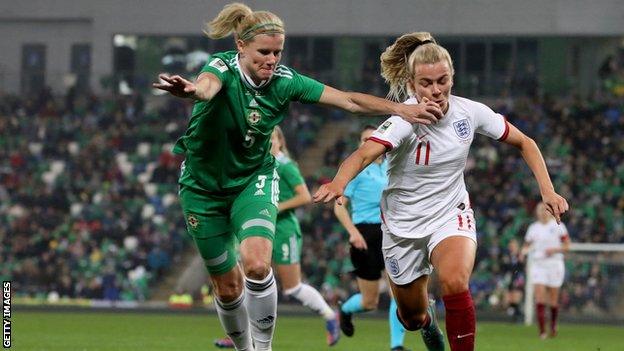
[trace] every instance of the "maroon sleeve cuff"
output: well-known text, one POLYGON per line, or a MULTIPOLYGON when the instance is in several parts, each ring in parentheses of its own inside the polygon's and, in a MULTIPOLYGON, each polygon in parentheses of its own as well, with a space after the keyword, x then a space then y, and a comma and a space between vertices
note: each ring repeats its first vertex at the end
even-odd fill
POLYGON ((506 117, 504 116, 503 116, 505 123, 505 128, 504 132, 500 138, 498 139, 497 140, 501 142, 507 139, 509 132, 509 124, 506 117))

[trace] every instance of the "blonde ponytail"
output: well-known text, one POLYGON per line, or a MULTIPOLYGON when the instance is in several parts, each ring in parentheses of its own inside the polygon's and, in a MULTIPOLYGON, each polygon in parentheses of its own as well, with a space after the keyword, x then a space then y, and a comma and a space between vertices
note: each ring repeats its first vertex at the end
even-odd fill
POLYGON ((281 19, 273 13, 266 11, 253 11, 247 5, 240 3, 232 3, 225 6, 221 12, 211 21, 205 24, 204 34, 213 39, 218 39, 226 37, 233 33, 236 39, 240 39, 244 41, 249 41, 259 34, 285 34, 284 25, 281 19))
POLYGON ((253 14, 253 11, 247 5, 240 3, 232 3, 225 6, 221 12, 210 22, 206 23, 204 33, 212 39, 218 39, 226 37, 236 30, 244 19, 248 16, 253 14))

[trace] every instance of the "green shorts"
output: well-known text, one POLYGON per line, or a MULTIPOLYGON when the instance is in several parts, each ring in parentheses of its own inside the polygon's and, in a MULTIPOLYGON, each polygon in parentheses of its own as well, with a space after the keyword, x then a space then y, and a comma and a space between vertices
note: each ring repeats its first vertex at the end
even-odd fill
POLYGON ((279 193, 278 183, 279 177, 272 166, 264 172, 260 172, 257 176, 256 181, 251 183, 238 195, 221 195, 205 192, 182 185, 179 193, 181 205, 183 210, 188 231, 193 238, 210 274, 215 275, 223 274, 230 271, 236 264, 237 255, 235 249, 236 243, 252 236, 258 236, 273 240, 275 233, 275 226, 277 214, 277 201, 279 193))
POLYGON ((301 258, 302 240, 302 236, 300 227, 298 221, 295 216, 292 214, 284 218, 278 218, 277 223, 275 237, 273 245, 273 263, 280 265, 299 263, 301 258))

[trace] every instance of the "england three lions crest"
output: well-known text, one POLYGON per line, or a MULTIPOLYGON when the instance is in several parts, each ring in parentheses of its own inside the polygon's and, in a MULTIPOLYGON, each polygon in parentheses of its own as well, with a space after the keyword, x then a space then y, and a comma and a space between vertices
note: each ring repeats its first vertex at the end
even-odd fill
POLYGON ((471 135, 471 127, 469 122, 468 119, 462 119, 453 123, 454 129, 457 135, 460 139, 465 140, 469 139, 471 135))

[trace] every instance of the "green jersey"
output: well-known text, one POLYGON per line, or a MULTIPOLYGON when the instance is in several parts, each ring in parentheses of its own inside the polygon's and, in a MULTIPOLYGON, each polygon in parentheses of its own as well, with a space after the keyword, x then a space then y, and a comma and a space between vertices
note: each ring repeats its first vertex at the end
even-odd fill
POLYGON ((246 185, 255 180, 254 176, 259 171, 273 166, 275 161, 270 152, 270 139, 274 127, 281 122, 286 114, 291 101, 299 101, 305 103, 315 103, 319 101, 324 88, 322 83, 302 75, 282 65, 278 65, 271 79, 258 87, 241 71, 236 51, 213 54, 201 72, 209 72, 218 77, 222 85, 221 90, 209 101, 200 101, 195 104, 187 131, 177 142, 174 148, 174 153, 185 154, 185 159, 179 183, 187 186, 212 193, 230 194, 240 192, 246 185))
MULTIPOLYGON (((296 196, 295 187, 299 185, 304 184, 304 180, 295 162, 293 161, 285 155, 280 153, 276 158, 277 162, 277 172, 280 178, 279 183, 279 203, 286 201, 296 196)), ((289 216, 294 216, 294 208, 278 213, 278 221, 289 216)))

